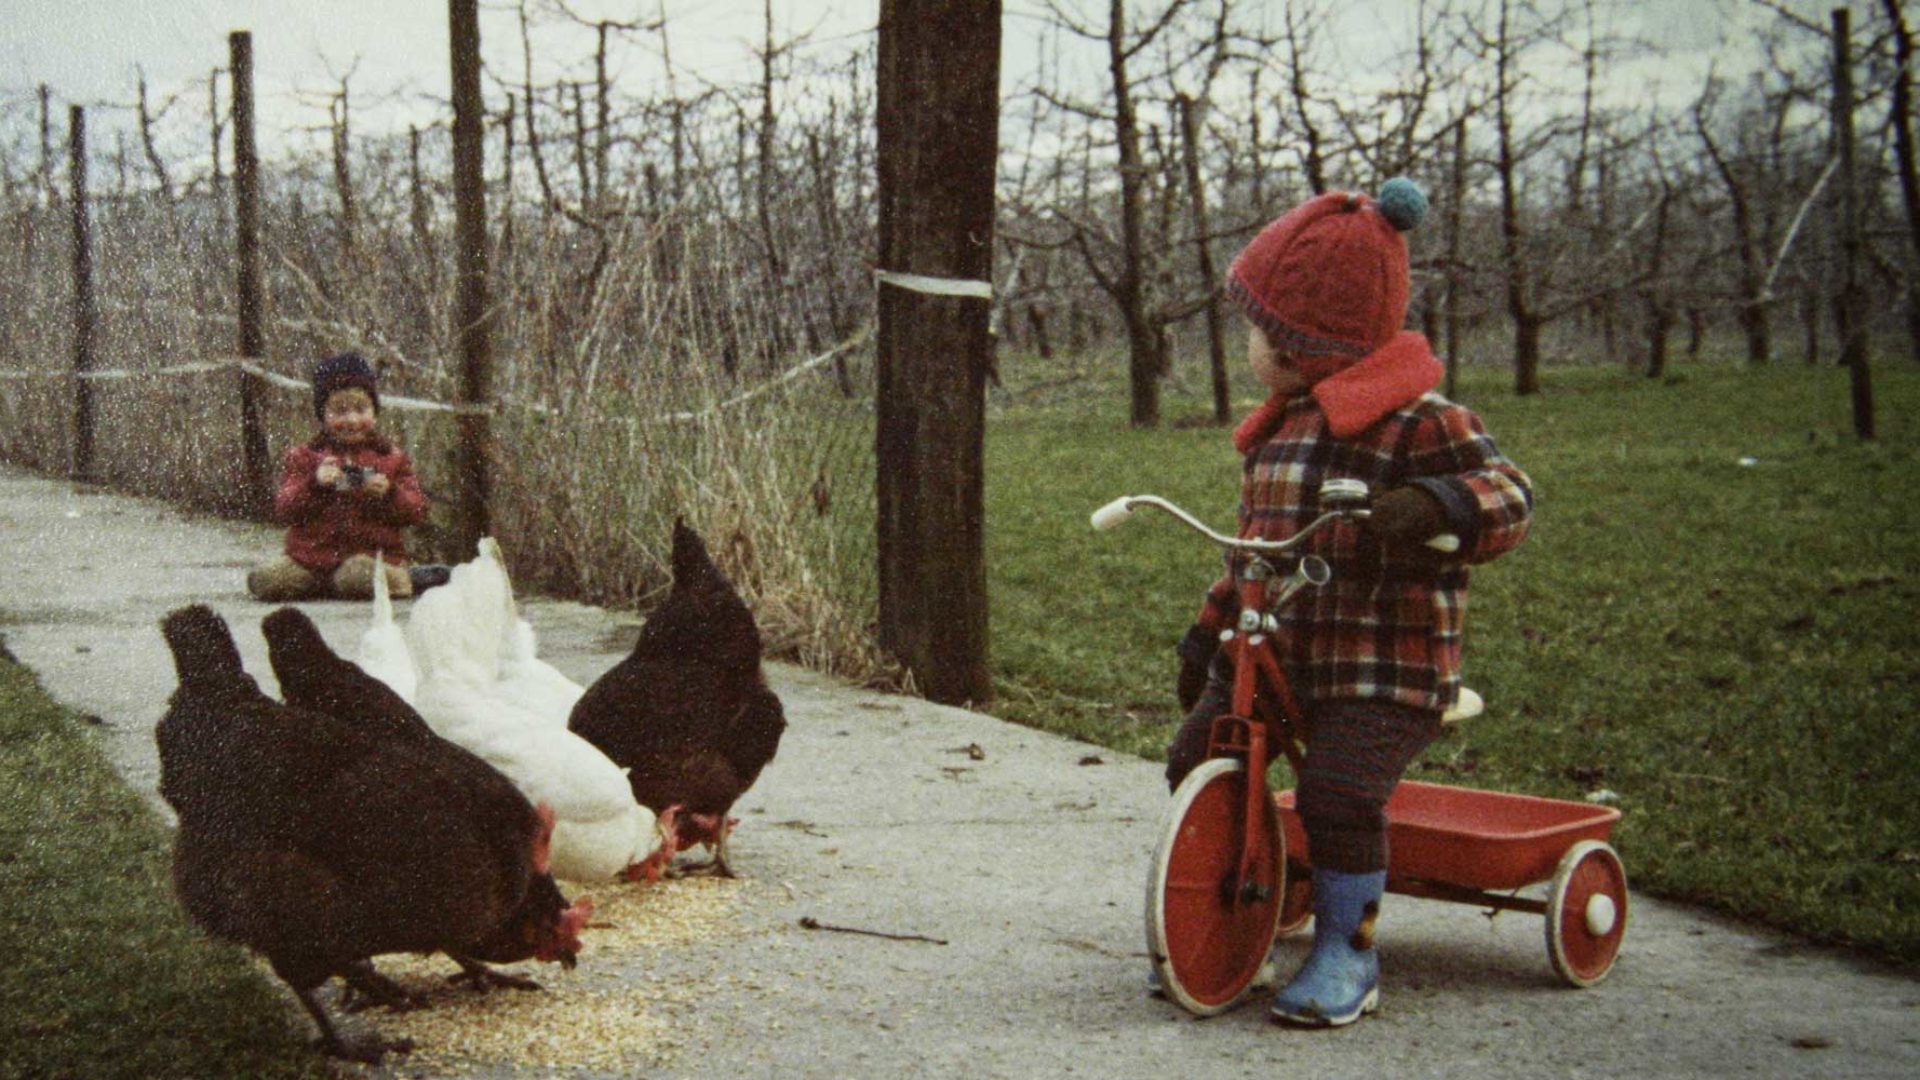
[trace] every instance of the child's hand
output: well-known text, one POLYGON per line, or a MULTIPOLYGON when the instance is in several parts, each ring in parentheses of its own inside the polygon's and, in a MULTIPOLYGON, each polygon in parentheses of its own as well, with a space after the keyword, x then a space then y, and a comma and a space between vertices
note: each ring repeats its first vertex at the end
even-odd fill
POLYGON ((1448 523, 1445 509, 1436 497, 1418 486, 1403 486, 1386 491, 1374 498, 1370 520, 1373 530, 1399 555, 1423 563, 1437 564, 1446 561, 1446 556, 1425 546, 1426 542, 1446 530, 1448 523))
POLYGON ((315 472, 314 479, 319 486, 330 489, 336 487, 342 476, 340 465, 336 458, 330 456, 322 459, 315 472))
POLYGON ((369 472, 364 479, 362 489, 367 496, 373 498, 383 498, 391 491, 391 481, 386 475, 376 472, 369 472))

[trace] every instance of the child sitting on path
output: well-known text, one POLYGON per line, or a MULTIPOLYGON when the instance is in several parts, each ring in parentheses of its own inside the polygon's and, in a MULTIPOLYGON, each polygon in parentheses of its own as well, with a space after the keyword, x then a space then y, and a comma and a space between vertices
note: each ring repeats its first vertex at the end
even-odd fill
POLYGON ((259 601, 278 602, 324 597, 371 598, 377 560, 393 597, 411 597, 416 589, 408 570, 403 529, 425 522, 428 502, 415 476, 410 457, 378 430, 379 398, 374 370, 358 354, 347 353, 324 359, 313 369, 313 409, 322 429, 311 441, 289 448, 275 497, 275 515, 287 527, 284 556, 249 573, 248 590, 259 601))
MULTIPOLYGON (((1267 226, 1231 265, 1227 290, 1251 321, 1248 361, 1272 394, 1233 433, 1243 456, 1239 536, 1286 540, 1317 517, 1320 484, 1339 477, 1366 481, 1374 496, 1370 522, 1342 524, 1317 534, 1307 549, 1332 565, 1331 583, 1305 592, 1281 614, 1287 676, 1306 716, 1307 750, 1295 783, 1313 870, 1314 942, 1302 969, 1276 994, 1270 1011, 1276 1019, 1317 1026, 1342 1026, 1377 1008, 1379 965, 1372 938, 1388 866, 1386 803, 1405 769, 1439 735, 1441 715, 1458 697, 1461 636, 1470 564, 1488 561, 1519 545, 1528 530, 1533 493, 1527 476, 1500 454, 1475 413, 1433 392, 1444 372, 1423 336, 1402 330, 1410 292, 1406 231, 1424 216, 1427 198, 1413 182, 1399 177, 1384 184, 1379 200, 1345 192, 1317 196, 1267 226), (1458 553, 1443 555, 1424 543, 1442 532, 1459 537, 1458 553)), ((1168 781, 1175 787, 1207 754, 1211 723, 1230 706, 1231 667, 1219 649, 1222 632, 1235 626, 1238 599, 1231 571, 1210 588, 1196 623, 1181 643, 1180 701, 1190 712, 1169 748, 1168 781)))

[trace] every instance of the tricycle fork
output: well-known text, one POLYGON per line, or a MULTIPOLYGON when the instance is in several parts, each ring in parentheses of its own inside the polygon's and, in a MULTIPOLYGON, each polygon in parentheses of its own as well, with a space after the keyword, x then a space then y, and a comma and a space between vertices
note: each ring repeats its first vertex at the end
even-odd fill
POLYGON ((1224 899, 1235 906, 1264 902, 1273 896, 1273 886, 1261 884, 1259 870, 1263 860, 1256 840, 1258 825, 1272 795, 1266 780, 1266 770, 1269 763, 1267 729, 1264 723, 1233 711, 1215 718, 1210 734, 1209 757, 1242 757, 1246 767, 1244 802, 1239 815, 1240 835, 1240 853, 1233 877, 1220 883, 1224 899))

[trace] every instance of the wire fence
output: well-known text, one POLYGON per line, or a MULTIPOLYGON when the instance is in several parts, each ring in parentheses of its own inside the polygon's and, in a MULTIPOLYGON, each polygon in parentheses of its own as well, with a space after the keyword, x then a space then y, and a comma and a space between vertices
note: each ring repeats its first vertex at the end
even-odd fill
MULTIPOLYGON (((666 583, 672 521, 681 516, 706 536, 717 560, 755 606, 773 652, 859 679, 892 678, 871 639, 876 614, 870 292, 829 296, 818 272, 766 287, 732 231, 688 220, 615 231, 596 252, 540 219, 513 222, 514 248, 496 251, 494 402, 459 404, 447 352, 451 273, 411 258, 382 259, 373 230, 344 252, 291 202, 269 206, 267 356, 237 357, 232 253, 221 216, 190 200, 164 205, 151 195, 100 200, 93 211, 96 367, 75 373, 71 230, 66 213, 50 205, 13 206, 0 236, 0 428, 0 458, 46 473, 67 474, 73 465, 75 384, 88 385, 95 414, 94 474, 109 486, 226 514, 246 504, 240 410, 242 379, 264 386, 263 421, 274 457, 315 432, 307 370, 320 356, 359 348, 381 369, 382 427, 413 454, 436 511, 415 534, 419 557, 461 562, 472 553, 448 550, 457 414, 489 412, 498 446, 489 516, 519 580, 550 594, 617 606, 645 606, 666 583), (577 275, 592 264, 595 286, 584 296, 577 275)), ((848 259, 840 280, 860 280, 858 260, 848 259)))

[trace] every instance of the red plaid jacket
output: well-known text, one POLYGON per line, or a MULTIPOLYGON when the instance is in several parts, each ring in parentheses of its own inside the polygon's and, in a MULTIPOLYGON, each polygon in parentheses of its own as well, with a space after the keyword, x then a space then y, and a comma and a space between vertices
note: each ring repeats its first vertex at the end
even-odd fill
POLYGON ((284 457, 282 478, 275 497, 276 518, 287 527, 285 553, 305 568, 329 574, 350 556, 381 551, 387 562, 401 564, 407 562, 404 528, 425 523, 428 505, 408 454, 383 437, 353 449, 336 446, 324 433, 308 443, 291 446, 284 457), (368 468, 386 475, 392 484, 388 495, 378 500, 321 488, 314 477, 321 462, 330 455, 342 464, 368 468))
MULTIPOLYGON (((1335 438, 1314 398, 1302 397, 1286 404, 1271 435, 1245 456, 1238 536, 1286 540, 1318 516, 1317 491, 1324 480, 1339 478, 1363 479, 1375 494, 1413 483, 1435 495, 1447 510, 1448 526, 1463 542, 1458 557, 1437 568, 1397 557, 1375 542, 1362 523, 1340 522, 1317 533, 1303 553, 1319 554, 1332 565, 1333 579, 1325 586, 1303 590, 1279 616, 1286 633, 1285 660, 1293 690, 1303 701, 1349 698, 1387 699, 1422 709, 1443 710, 1455 702, 1459 685, 1461 635, 1468 587, 1467 564, 1489 561, 1519 545, 1529 529, 1532 496, 1529 478, 1501 454, 1474 412, 1431 392, 1391 413, 1350 439, 1335 438)), ((1233 625, 1240 604, 1229 558, 1229 570, 1209 591, 1197 621, 1211 636, 1233 625)))

